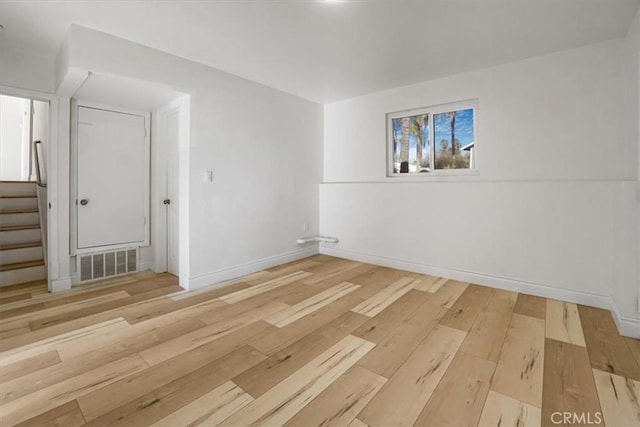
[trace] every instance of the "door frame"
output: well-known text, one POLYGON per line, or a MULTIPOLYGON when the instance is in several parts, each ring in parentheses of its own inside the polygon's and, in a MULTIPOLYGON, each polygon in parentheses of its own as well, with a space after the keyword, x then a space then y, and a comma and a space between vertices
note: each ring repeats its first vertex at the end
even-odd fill
POLYGON ((169 162, 174 162, 178 173, 177 193, 178 201, 178 228, 175 242, 178 246, 179 259, 178 264, 178 272, 181 286, 187 289, 188 273, 188 171, 189 124, 190 118, 189 114, 190 100, 189 95, 185 95, 154 111, 152 151, 153 166, 152 171, 152 210, 151 214, 154 219, 152 223, 152 241, 154 242, 155 272, 159 273, 168 272, 168 220, 167 209, 163 203, 168 195, 168 174, 169 162), (168 154, 167 123, 167 115, 178 112, 178 136, 177 147, 178 157, 169 158, 168 154))
POLYGON ((71 113, 70 162, 70 194, 69 201, 70 223, 69 231, 70 241, 70 252, 72 256, 80 254, 100 252, 100 251, 135 247, 145 247, 150 245, 150 227, 151 223, 150 200, 150 194, 151 170, 150 166, 151 136, 151 114, 147 112, 121 108, 116 108, 93 102, 89 102, 73 98, 71 102, 71 113), (130 114, 145 117, 145 176, 147 180, 145 187, 145 198, 144 202, 146 223, 145 224, 145 241, 120 244, 108 245, 86 248, 78 248, 78 217, 77 213, 78 173, 78 119, 80 106, 117 113, 130 114))
POLYGON ((58 204, 59 197, 66 192, 60 189, 61 184, 64 184, 64 170, 59 170, 58 155, 60 142, 58 138, 59 120, 59 97, 48 93, 0 85, 0 94, 47 102, 49 106, 49 118, 48 128, 49 138, 46 151, 45 166, 47 173, 47 212, 46 217, 47 225, 46 246, 46 262, 48 291, 54 291, 56 286, 66 287, 71 282, 68 273, 67 259, 61 259, 60 255, 66 252, 66 240, 63 226, 66 222, 65 213, 66 208, 58 204))
POLYGON ((154 272, 159 273, 167 272, 168 268, 168 253, 167 249, 168 241, 168 217, 163 201, 167 196, 168 165, 166 125, 166 117, 173 109, 171 104, 158 108, 153 113, 154 116, 152 138, 152 202, 152 215, 154 219, 151 224, 152 230, 152 240, 154 243, 154 272))

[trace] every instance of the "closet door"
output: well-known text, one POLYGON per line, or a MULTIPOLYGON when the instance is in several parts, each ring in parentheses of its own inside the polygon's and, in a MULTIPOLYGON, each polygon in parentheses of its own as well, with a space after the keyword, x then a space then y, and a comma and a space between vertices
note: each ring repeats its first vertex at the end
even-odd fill
POLYGON ((78 112, 77 169, 77 248, 82 249, 122 244, 142 245, 148 236, 147 211, 145 204, 148 199, 149 177, 148 155, 147 151, 145 117, 141 116, 79 106, 78 112))

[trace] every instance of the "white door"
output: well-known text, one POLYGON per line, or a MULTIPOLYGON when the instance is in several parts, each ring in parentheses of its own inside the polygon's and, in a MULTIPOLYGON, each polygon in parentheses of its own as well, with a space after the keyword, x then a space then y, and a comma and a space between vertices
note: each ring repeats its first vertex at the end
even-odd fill
POLYGON ((78 107, 77 174, 77 249, 126 244, 141 244, 146 240, 147 232, 145 203, 149 181, 145 123, 145 117, 85 107, 78 107))
POLYGON ((167 113, 166 118, 167 152, 167 199, 169 202, 167 205, 167 268, 169 272, 177 276, 179 273, 178 215, 179 210, 178 187, 178 154, 179 126, 179 110, 175 109, 167 113))

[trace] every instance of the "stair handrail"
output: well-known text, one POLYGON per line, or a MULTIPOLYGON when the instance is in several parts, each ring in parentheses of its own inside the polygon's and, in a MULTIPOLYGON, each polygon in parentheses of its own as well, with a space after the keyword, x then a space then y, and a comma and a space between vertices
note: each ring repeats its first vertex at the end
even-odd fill
MULTIPOLYGON (((41 141, 37 140, 39 141, 34 141, 35 150, 36 174, 36 184, 42 188, 46 188, 47 186, 46 182, 43 181, 41 171, 41 164, 40 160, 41 152, 41 141)), ((42 163, 42 170, 44 171, 44 175, 46 176, 46 172, 44 168, 44 163, 42 163)))

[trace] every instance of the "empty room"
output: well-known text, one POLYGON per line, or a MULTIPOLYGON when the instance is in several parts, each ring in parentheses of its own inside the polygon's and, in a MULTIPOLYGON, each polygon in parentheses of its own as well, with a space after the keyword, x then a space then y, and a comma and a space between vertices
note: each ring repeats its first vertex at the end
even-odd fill
POLYGON ((640 0, 0 0, 0 426, 192 426, 343 427, 574 426, 640 427, 640 0))

